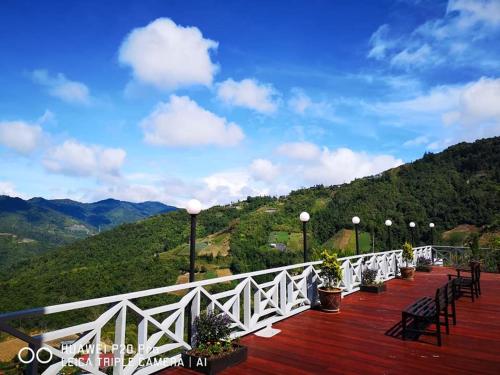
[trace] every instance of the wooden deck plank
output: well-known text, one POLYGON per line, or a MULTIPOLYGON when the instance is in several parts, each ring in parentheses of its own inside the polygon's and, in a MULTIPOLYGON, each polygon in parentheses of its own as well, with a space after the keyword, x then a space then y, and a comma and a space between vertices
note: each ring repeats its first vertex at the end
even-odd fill
MULTIPOLYGON (((500 296, 500 274, 481 274, 482 296, 473 303, 470 299, 462 298, 457 302, 457 326, 450 326, 450 335, 443 334, 443 347, 438 347, 433 336, 421 336, 418 341, 402 341, 400 336, 392 336, 387 332, 401 321, 401 310, 418 298, 426 295, 433 296, 436 288, 447 281, 446 275, 450 270, 434 266, 432 273, 417 273, 414 281, 392 280, 388 283, 388 292, 381 294, 355 293, 343 299, 341 313, 333 315, 314 310, 310 310, 274 325, 283 332, 270 339, 247 335, 241 342, 249 347, 249 358, 245 363, 222 372, 227 375, 250 374, 381 374, 500 374, 500 296)), ((188 370, 177 368, 164 371, 160 374, 195 374, 188 370)))

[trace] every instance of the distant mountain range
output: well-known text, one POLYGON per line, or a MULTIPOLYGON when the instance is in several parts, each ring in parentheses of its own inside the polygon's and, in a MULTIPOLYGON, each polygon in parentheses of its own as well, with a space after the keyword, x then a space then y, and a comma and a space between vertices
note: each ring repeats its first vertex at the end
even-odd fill
POLYGON ((124 223, 135 222, 150 216, 175 210, 175 207, 156 202, 133 203, 111 199, 104 200, 93 203, 83 203, 67 199, 48 200, 43 198, 33 198, 28 200, 2 195, 0 199, 0 266, 10 263, 14 254, 17 260, 22 259, 24 255, 41 252, 49 248, 70 243, 78 239, 85 238, 124 223))

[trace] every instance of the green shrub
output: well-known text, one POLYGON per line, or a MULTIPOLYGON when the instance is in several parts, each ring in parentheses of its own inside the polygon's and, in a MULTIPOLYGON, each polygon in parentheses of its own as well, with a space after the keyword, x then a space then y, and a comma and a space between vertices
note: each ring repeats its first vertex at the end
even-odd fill
POLYGON ((320 266, 322 279, 323 279, 324 287, 327 289, 332 289, 338 286, 342 279, 342 269, 337 259, 337 255, 328 253, 329 251, 325 250, 321 253, 321 257, 323 262, 320 266))
POLYGON ((408 267, 408 264, 413 261, 414 255, 414 254, 412 246, 409 242, 405 242, 403 245, 402 250, 402 258, 404 262, 405 260, 406 267, 408 267))

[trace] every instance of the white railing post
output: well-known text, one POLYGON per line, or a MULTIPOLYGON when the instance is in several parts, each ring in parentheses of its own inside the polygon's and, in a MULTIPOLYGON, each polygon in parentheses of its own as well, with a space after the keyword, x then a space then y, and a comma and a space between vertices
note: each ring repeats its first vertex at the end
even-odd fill
POLYGON ((126 319, 126 312, 127 306, 124 302, 118 314, 115 324, 115 342, 114 340, 115 347, 114 358, 113 375, 122 375, 123 373, 125 346, 126 319))

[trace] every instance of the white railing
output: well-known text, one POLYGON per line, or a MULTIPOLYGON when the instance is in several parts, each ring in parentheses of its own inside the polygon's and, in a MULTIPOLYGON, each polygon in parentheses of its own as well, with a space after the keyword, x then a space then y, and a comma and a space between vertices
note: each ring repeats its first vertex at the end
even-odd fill
MULTIPOLYGON (((90 356, 86 362, 78 361, 77 366, 91 374, 104 374, 99 367, 99 352, 104 326, 114 322, 114 374, 150 374, 175 363, 180 351, 191 348, 187 332, 187 320, 196 318, 202 310, 214 311, 226 314, 232 322, 232 337, 238 337, 253 332, 273 323, 304 311, 317 303, 317 286, 322 284, 317 266, 322 262, 316 261, 237 275, 229 276, 108 297, 4 314, 0 316, 0 330, 26 342, 34 350, 42 348, 53 356, 53 360, 43 374, 57 374, 67 363, 75 364, 75 360, 81 353, 79 349, 86 346, 90 356), (31 336, 14 327, 9 321, 18 321, 31 317, 74 311, 97 306, 108 308, 98 318, 89 322, 31 336), (139 307, 137 301, 143 298, 175 293, 178 297, 178 302, 152 308, 144 309, 139 307), (137 342, 132 353, 125 353, 127 314, 138 318, 137 331, 137 342), (77 337, 76 341, 63 348, 56 344, 67 337, 77 337), (226 284, 229 290, 216 293, 210 291, 215 284, 226 284), (165 358, 156 362, 155 358, 165 358), (268 280, 259 282, 263 277, 268 280)), ((402 250, 387 251, 340 258, 343 271, 343 296, 359 290, 362 272, 366 268, 377 269, 378 279, 384 281, 396 277, 401 260, 402 250)), ((415 248, 415 260, 421 256, 431 259, 431 246, 415 248)), ((36 367, 32 365, 32 374, 38 373, 36 367)))

